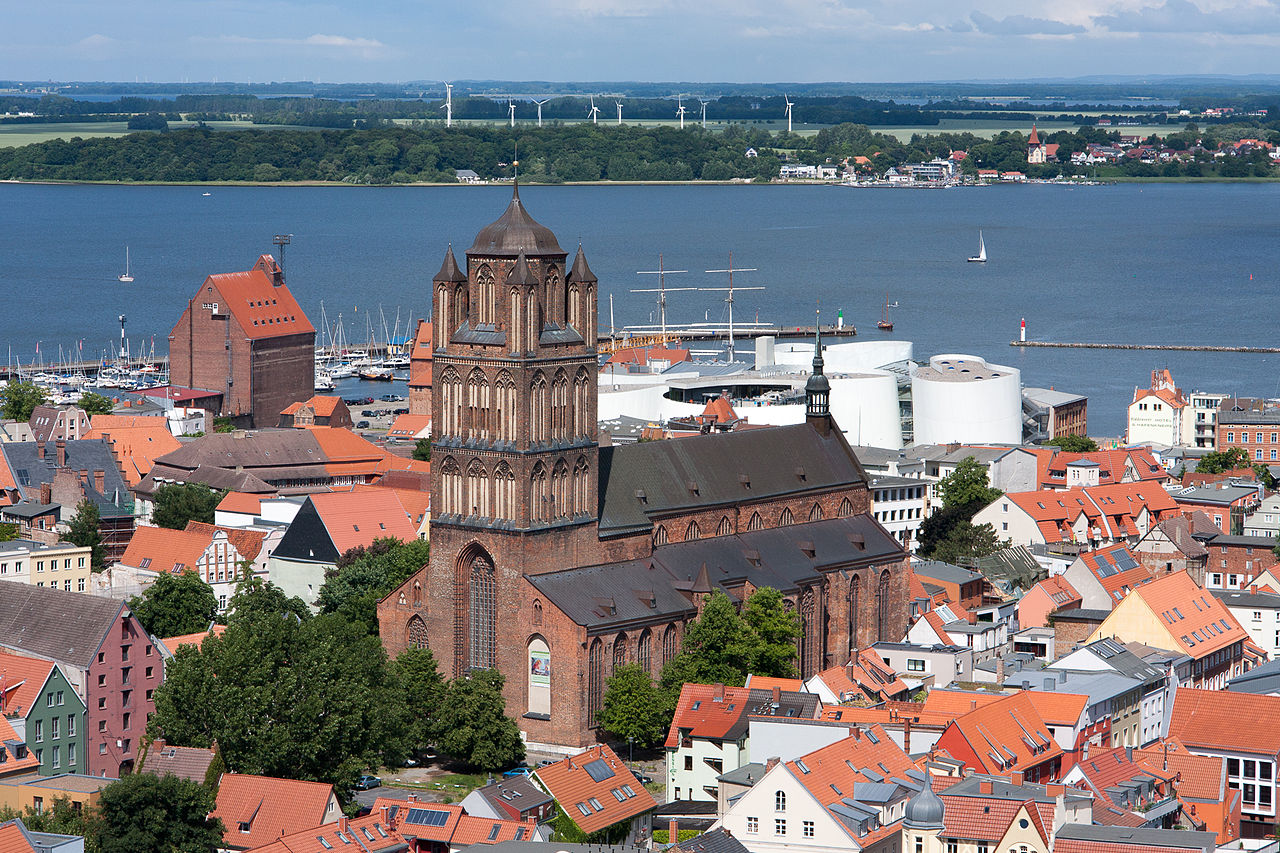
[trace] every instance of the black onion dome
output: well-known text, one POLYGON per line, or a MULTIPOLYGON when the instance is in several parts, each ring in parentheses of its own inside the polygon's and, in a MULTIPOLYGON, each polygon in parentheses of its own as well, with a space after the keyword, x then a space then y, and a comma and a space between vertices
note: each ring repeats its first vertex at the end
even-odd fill
POLYGON ((515 256, 522 252, 535 256, 565 254, 551 230, 535 221, 522 205, 516 184, 509 205, 501 216, 478 233, 467 255, 490 256, 515 256))

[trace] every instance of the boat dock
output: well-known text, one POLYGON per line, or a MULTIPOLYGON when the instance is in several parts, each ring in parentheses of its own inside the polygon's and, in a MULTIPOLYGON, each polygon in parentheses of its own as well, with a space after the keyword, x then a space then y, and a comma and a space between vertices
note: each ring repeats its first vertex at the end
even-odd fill
POLYGON ((1280 347, 1209 345, 1143 344, 1126 344, 1082 342, 1016 341, 1009 342, 1012 347, 1123 350, 1183 351, 1194 352, 1255 353, 1280 353, 1280 347))

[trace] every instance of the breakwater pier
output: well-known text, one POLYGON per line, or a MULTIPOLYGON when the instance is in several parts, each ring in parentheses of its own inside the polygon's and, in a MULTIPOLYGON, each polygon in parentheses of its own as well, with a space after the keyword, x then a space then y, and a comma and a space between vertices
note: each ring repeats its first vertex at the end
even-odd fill
POLYGON ((1088 342, 1015 341, 1009 342, 1012 347, 1080 349, 1119 350, 1184 351, 1193 352, 1251 353, 1280 353, 1280 347, 1213 345, 1151 344, 1132 344, 1088 342))

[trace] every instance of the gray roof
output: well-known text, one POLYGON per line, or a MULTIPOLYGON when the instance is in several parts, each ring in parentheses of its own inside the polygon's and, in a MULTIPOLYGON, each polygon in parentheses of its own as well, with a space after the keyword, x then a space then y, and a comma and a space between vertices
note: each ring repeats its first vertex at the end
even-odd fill
POLYGON ((44 504, 32 501, 17 504, 0 508, 0 516, 27 519, 38 517, 61 509, 60 503, 44 504))
POLYGON ((1280 693, 1280 660, 1273 660, 1256 667, 1228 681, 1227 689, 1234 692, 1240 692, 1260 694, 1280 693))
POLYGON ((1034 690, 1047 690, 1088 696, 1091 705, 1143 688, 1143 681, 1110 672, 1084 672, 1061 670, 1047 671, 1027 671, 1009 674, 1006 683, 1016 685, 1029 680, 1028 688, 1034 690), (1046 686, 1046 678, 1052 678, 1054 684, 1046 686))
POLYGON ((1039 581, 1047 577, 1048 571, 1038 563, 1030 550, 1025 546, 1013 546, 978 559, 975 568, 989 580, 1010 590, 1014 588, 1028 590, 1039 581))
MULTIPOLYGON (((692 616, 697 610, 683 591, 692 591, 704 568, 711 588, 739 587, 745 581, 757 588, 768 586, 790 594, 803 583, 817 582, 822 576, 821 569, 848 568, 881 564, 905 556, 900 544, 866 514, 676 543, 659 547, 647 558, 528 576, 529 581, 580 626, 600 627, 692 616)), ((682 444, 695 439, 651 443, 682 444)))
POLYGON ((1084 646, 1119 674, 1146 682, 1164 679, 1165 673, 1160 668, 1153 666, 1112 638, 1103 638, 1084 646))
POLYGON ((1234 535, 1218 533, 1209 540, 1210 545, 1221 545, 1262 548, 1269 550, 1277 545, 1277 537, 1234 535))
POLYGON ((525 776, 517 776, 509 778, 505 778, 480 788, 475 791, 495 806, 504 803, 521 811, 526 811, 553 801, 550 796, 535 785, 525 776))
POLYGON ((1236 500, 1257 494, 1257 489, 1252 487, 1238 486, 1219 487, 1215 486, 1202 486, 1183 490, 1170 494, 1175 501, 1185 501, 1198 503, 1227 505, 1236 500))
POLYGON ((1051 614, 1051 618, 1058 619, 1075 619, 1085 621, 1095 621, 1101 623, 1109 616, 1111 611, 1100 609, 1074 608, 1059 610, 1051 614))
POLYGON ((747 853, 747 848, 724 828, 719 828, 679 843, 676 848, 685 853, 747 853))
POLYGON ((1174 850, 1198 850, 1210 853, 1216 849, 1215 833, 1210 832, 1137 828, 1069 823, 1058 828, 1056 839, 1067 839, 1103 843, 1121 844, 1174 850))
MULTIPOLYGON (((65 441, 65 467, 73 472, 84 471, 90 472, 86 482, 82 484, 85 497, 95 503, 103 517, 115 517, 132 514, 132 495, 115 461, 110 444, 105 439, 83 440, 65 441), (94 472, 104 471, 104 486, 101 492, 96 489, 94 472)), ((57 465, 57 449, 47 444, 44 458, 40 459, 37 445, 35 441, 2 443, 0 448, 17 482, 18 487, 25 501, 39 500, 41 483, 53 483, 57 465)))
POLYGON ((908 643, 881 641, 873 644, 872 649, 886 649, 895 651, 943 653, 967 652, 966 647, 941 644, 923 645, 908 643))
POLYGON ((523 207, 516 184, 513 188, 513 194, 508 206, 500 217, 479 231, 472 246, 466 251, 468 256, 476 255, 482 257, 505 256, 516 257, 522 252, 529 256, 566 255, 552 231, 534 220, 523 207))
POLYGON ((1254 592, 1243 590, 1210 589, 1209 592, 1226 606, 1235 607, 1280 608, 1280 594, 1262 591, 1254 592))
POLYGON ((763 777, 766 769, 764 764, 756 762, 751 762, 717 777, 718 781, 723 781, 730 784, 743 785, 753 785, 763 777))
POLYGON ((685 513, 699 507, 738 506, 747 501, 828 492, 835 488, 868 481, 867 475, 837 429, 824 436, 807 423, 798 425, 747 430, 600 449, 599 532, 604 536, 647 531, 666 514, 685 513))
MULTIPOLYGON (((927 481, 917 478, 906 477, 887 475, 880 475, 873 478, 870 485, 874 488, 883 488, 913 486, 923 487, 927 487, 927 481)), ((860 462, 862 457, 859 455, 860 462)))
POLYGON ((933 560, 922 560, 912 562, 912 569, 917 575, 951 583, 962 584, 978 580, 983 577, 980 573, 941 561, 933 560))
POLYGON ((1051 406, 1058 406, 1082 400, 1087 400, 1087 396, 1068 393, 1050 389, 1031 387, 1024 387, 1022 391, 1023 397, 1042 405, 1051 406))
POLYGON ((120 600, 46 588, 23 583, 0 581, 0 646, 81 669, 89 667, 108 632, 126 604, 120 600))
MULTIPOLYGON (((1008 777, 993 776, 982 774, 972 774, 943 791, 941 795, 944 799, 948 797, 975 797, 1023 802, 1030 800, 1040 803, 1056 803, 1056 797, 1048 795, 1045 785, 1026 782, 1020 785, 1014 785, 1008 777), (983 782, 992 784, 991 793, 981 793, 980 786, 983 782)), ((1065 795, 1067 800, 1091 800, 1092 796, 1085 794, 1078 794, 1068 787, 1065 795)))

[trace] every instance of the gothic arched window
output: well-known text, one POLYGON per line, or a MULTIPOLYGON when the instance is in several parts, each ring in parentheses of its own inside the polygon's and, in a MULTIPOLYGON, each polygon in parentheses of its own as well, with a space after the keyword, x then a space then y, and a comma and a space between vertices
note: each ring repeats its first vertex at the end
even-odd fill
POLYGON ((486 441, 490 439, 489 430, 490 386, 485 373, 477 367, 469 375, 467 383, 467 412, 462 428, 471 437, 486 441))
MULTIPOLYGON (((593 347, 596 345, 597 333, 596 323, 589 320, 584 323, 585 328, 580 330, 583 334, 586 343, 588 347, 593 347)), ((593 286, 589 284, 586 287, 586 293, 585 318, 593 318, 596 316, 595 301, 595 291, 593 286)))
POLYGON ((516 516, 515 495, 515 484, 514 475, 508 463, 504 460, 499 462, 495 468, 492 480, 492 485, 494 508, 493 517, 501 519, 512 519, 516 516))
POLYGON ((616 639, 613 646, 613 666, 612 671, 616 673, 619 668, 626 664, 627 650, 627 638, 625 634, 620 634, 616 639))
POLYGON ((901 636, 895 638, 887 636, 890 620, 890 574, 888 570, 884 570, 880 576, 877 592, 877 638, 880 642, 901 640, 901 636))
POLYGON ((856 656, 859 649, 858 634, 861 605, 860 575, 854 574, 850 580, 848 599, 848 619, 849 651, 850 659, 856 656))
POLYGON ((573 489, 573 512, 574 516, 590 514, 593 510, 589 505, 590 491, 588 463, 585 456, 579 458, 575 466, 572 485, 573 489))
POLYGON ((524 352, 522 345, 522 336, 524 332, 521 313, 523 308, 521 296, 518 288, 513 287, 510 291, 509 310, 509 343, 511 352, 524 352))
POLYGON ((481 518, 487 518, 491 516, 490 509, 490 494, 488 474, 482 462, 478 459, 473 459, 469 465, 467 474, 470 505, 467 509, 467 514, 481 518))
POLYGON ((438 381, 441 397, 441 415, 442 419, 441 430, 441 435, 454 435, 458 434, 462 426, 461 414, 463 406, 463 402, 461 398, 461 380, 459 375, 453 367, 448 367, 441 374, 438 381))
POLYGON ((591 423, 588 417, 590 408, 591 394, 593 390, 592 381, 586 370, 582 368, 574 379, 573 403, 572 408, 573 438, 575 439, 587 436, 590 432, 591 423))
POLYGON ((558 324, 563 322, 564 316, 564 294, 561 284, 561 280, 556 267, 550 267, 544 280, 549 322, 558 324))
POLYGON ((543 606, 539 599, 533 602, 533 624, 540 627, 543 623, 543 606))
POLYGON ((540 460, 534 467, 531 475, 530 490, 530 504, 529 509, 531 520, 535 522, 548 521, 550 517, 548 506, 547 473, 544 465, 540 460))
POLYGON ((482 554, 474 557, 470 565, 470 668, 490 669, 496 667, 496 586, 494 565, 488 557, 482 554))
POLYGON ((425 649, 429 647, 428 643, 427 630, 425 623, 420 616, 414 615, 408 621, 406 628, 406 645, 411 648, 425 649))
POLYGON ((653 543, 656 547, 668 544, 668 534, 664 525, 658 525, 653 535, 653 543))
POLYGON ((415 579, 412 589, 413 591, 413 605, 418 608, 422 603, 422 587, 421 582, 415 579))
POLYGON ((530 407, 530 440, 536 442, 545 442, 549 436, 549 424, 550 416, 548 384, 543 373, 539 371, 534 376, 531 384, 530 407))
POLYGON ((553 469, 551 485, 552 502, 551 513, 552 518, 561 518, 569 516, 572 511, 569 483, 570 476, 568 466, 563 460, 558 460, 553 469))
POLYGON ((489 264, 481 265, 476 277, 477 287, 477 323, 496 323, 495 310, 496 297, 494 276, 489 264))
POLYGON ((842 499, 838 512, 838 516, 842 518, 852 516, 854 512, 852 504, 847 497, 842 499))
POLYGON ((720 521, 717 530, 717 536, 721 536, 730 535, 732 532, 732 526, 728 517, 724 516, 720 521))
POLYGON ((696 540, 700 538, 700 528, 696 520, 692 520, 687 526, 684 537, 686 541, 696 540))
POLYGON ((551 389, 551 438, 555 440, 564 440, 569 438, 569 384, 565 371, 561 370, 555 374, 551 389))
POLYGON ((441 500, 441 513, 446 514, 460 514, 464 512, 462 493, 462 473, 454 457, 446 457, 440 465, 442 493, 441 500))
POLYGON ((652 637, 650 630, 646 628, 642 632, 639 638, 637 646, 637 663, 646 673, 652 675, 651 643, 652 637))
POLYGON ((779 522, 780 526, 786 526, 794 523, 794 518, 792 512, 789 507, 782 511, 779 522))
POLYGON ((823 520, 824 515, 823 510, 819 504, 815 502, 812 507, 809 513, 809 521, 811 522, 823 520))
POLYGON ((489 427, 497 441, 511 442, 515 439, 517 413, 516 408, 514 379, 509 371, 503 369, 494 379, 493 413, 489 427))
POLYGON ((579 299, 579 289, 577 284, 571 282, 568 286, 567 290, 566 307, 566 324, 576 330, 581 330, 581 318, 580 313, 581 307, 579 299))
POLYGON ((759 512, 753 512, 746 529, 749 531, 756 531, 764 529, 764 522, 759 512))
POLYGON ((603 645, 600 639, 596 638, 590 644, 588 658, 588 725, 592 727, 596 726, 596 717, 602 704, 605 682, 603 674, 603 645))
POLYGON ((668 625, 664 631, 662 641, 662 665, 664 666, 676 656, 677 652, 677 631, 674 625, 668 625))

